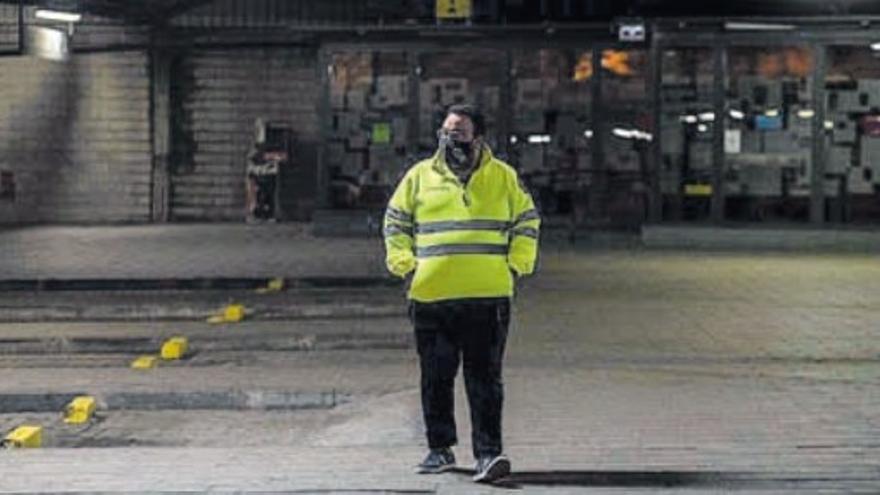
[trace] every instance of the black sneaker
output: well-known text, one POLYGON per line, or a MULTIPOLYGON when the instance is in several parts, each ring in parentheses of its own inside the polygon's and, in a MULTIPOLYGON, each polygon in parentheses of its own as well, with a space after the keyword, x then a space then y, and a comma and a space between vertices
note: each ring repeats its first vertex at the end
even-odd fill
POLYGON ((456 463, 455 457, 451 449, 447 448, 442 448, 438 449, 431 449, 425 459, 417 466, 416 471, 419 474, 438 474, 452 469, 456 463))
POLYGON ((493 456, 489 455, 485 456, 481 456, 477 461, 475 468, 476 473, 473 477, 474 482, 491 483, 509 475, 511 471, 511 465, 510 461, 506 456, 502 455, 493 456))

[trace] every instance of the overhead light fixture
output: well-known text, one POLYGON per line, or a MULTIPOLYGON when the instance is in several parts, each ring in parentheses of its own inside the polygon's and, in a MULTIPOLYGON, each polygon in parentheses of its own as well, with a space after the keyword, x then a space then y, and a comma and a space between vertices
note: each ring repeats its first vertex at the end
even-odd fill
POLYGON ((834 122, 829 120, 825 120, 827 121, 824 121, 824 129, 829 130, 833 130, 834 128, 834 122))
POLYGON ((641 131, 637 129, 633 129, 635 139, 647 141, 652 141, 654 136, 650 133, 641 131))
POLYGON ((37 9, 35 12, 35 17, 41 19, 61 22, 76 23, 82 21, 82 14, 75 12, 62 11, 46 9, 37 9))
POLYGON ((612 130, 612 134, 617 137, 622 139, 635 140, 652 141, 653 137, 652 133, 644 132, 638 129, 628 129, 617 127, 612 130))
POLYGON ((789 24, 761 23, 751 22, 724 22, 724 29, 731 31, 787 31, 796 29, 796 26, 789 24))
POLYGON ((704 124, 699 124, 697 128, 698 132, 703 133, 708 132, 708 126, 704 124))
POLYGON ((518 137, 515 135, 511 135, 509 139, 511 145, 512 144, 517 144, 518 140, 518 137))
POLYGON ((812 109, 802 109, 797 111, 797 116, 802 119, 809 119, 814 117, 816 112, 812 109))
POLYGON ((769 109, 764 112, 764 116, 771 117, 778 117, 779 115, 779 110, 777 109, 769 109))
POLYGON ((707 122, 711 122, 715 120, 715 113, 713 112, 706 112, 698 114, 698 119, 701 121, 707 122))
POLYGON ((591 139, 593 136, 593 131, 590 129, 588 129, 584 131, 584 137, 587 139, 591 139))
POLYGON ((72 36, 75 23, 79 23, 82 19, 82 12, 80 0, 38 0, 34 16, 38 19, 56 22, 66 23, 68 34, 72 36))
POLYGON ((624 139, 630 139, 634 138, 634 134, 631 130, 622 128, 615 128, 612 130, 612 134, 617 137, 624 139))
POLYGON ((551 135, 528 135, 528 142, 531 144, 547 144, 551 142, 551 135))
POLYGON ((873 42, 868 46, 874 51, 880 51, 880 42, 873 42))
POLYGON ((696 123, 698 121, 698 117, 694 115, 681 115, 679 119, 680 121, 685 123, 692 124, 696 123))
POLYGON ((736 120, 740 120, 744 119, 745 115, 741 110, 733 109, 729 110, 729 112, 731 118, 736 120))

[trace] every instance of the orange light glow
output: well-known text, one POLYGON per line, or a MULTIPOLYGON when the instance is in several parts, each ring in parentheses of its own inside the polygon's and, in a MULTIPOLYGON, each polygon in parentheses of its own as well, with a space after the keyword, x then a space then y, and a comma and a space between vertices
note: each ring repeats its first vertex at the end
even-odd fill
POLYGON ((580 55, 575 67, 574 72, 573 80, 578 82, 587 80, 591 78, 593 74, 592 56, 590 52, 585 52, 580 55))
POLYGON ((602 56, 602 67, 607 70, 619 76, 632 76, 634 72, 630 63, 630 53, 625 51, 609 50, 604 50, 602 56))
POLYGON ((812 53, 808 50, 800 48, 788 48, 781 51, 764 52, 759 54, 757 58, 756 70, 759 75, 768 78, 776 78, 784 76, 790 76, 805 77, 809 75, 813 66, 812 53))
MULTIPOLYGON (((616 75, 626 77, 634 75, 634 71, 631 64, 631 57, 630 53, 626 51, 610 50, 604 50, 602 54, 602 59, 601 64, 604 69, 616 75)), ((573 81, 585 81, 592 77, 594 70, 591 55, 588 51, 580 55, 574 70, 573 81)))

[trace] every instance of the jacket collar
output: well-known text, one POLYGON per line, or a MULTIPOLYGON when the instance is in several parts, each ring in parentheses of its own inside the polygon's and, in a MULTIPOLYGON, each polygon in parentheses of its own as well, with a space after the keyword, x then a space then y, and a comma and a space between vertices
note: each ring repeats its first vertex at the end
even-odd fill
MULTIPOLYGON (((437 150, 431 159, 432 161, 432 168, 438 173, 446 175, 446 174, 455 175, 443 159, 439 150, 437 150)), ((472 175, 476 173, 494 159, 494 157, 489 146, 484 143, 481 148, 479 162, 473 171, 472 175)))

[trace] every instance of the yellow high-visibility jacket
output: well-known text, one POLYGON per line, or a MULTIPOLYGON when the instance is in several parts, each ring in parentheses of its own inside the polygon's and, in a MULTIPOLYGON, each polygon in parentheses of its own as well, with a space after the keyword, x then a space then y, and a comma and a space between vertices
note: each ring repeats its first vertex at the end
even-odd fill
POLYGON ((384 234, 387 267, 395 276, 404 277, 415 270, 408 297, 421 303, 445 300, 513 296, 514 277, 533 273, 537 256, 540 219, 531 196, 521 187, 516 171, 509 165, 493 157, 488 147, 481 150, 480 162, 466 185, 451 171, 439 153, 412 166, 399 184, 389 202, 384 221, 384 234))

